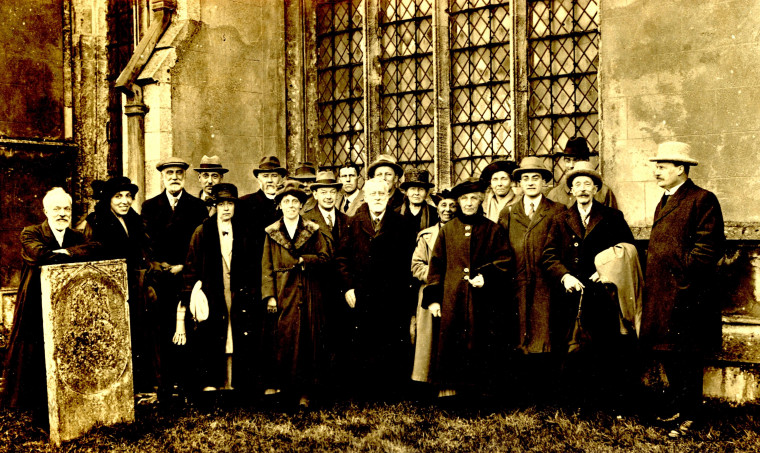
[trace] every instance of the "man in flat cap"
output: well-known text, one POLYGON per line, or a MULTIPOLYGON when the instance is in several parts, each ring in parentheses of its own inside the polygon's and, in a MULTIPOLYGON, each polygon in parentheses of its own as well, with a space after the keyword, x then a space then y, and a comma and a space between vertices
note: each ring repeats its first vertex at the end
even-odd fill
POLYGON ((372 164, 368 167, 367 174, 368 178, 380 177, 386 181, 389 187, 389 193, 388 206, 393 210, 398 208, 404 203, 404 195, 398 189, 398 181, 403 175, 403 168, 397 162, 396 157, 386 154, 380 154, 372 164))
POLYGON ((562 343, 557 339, 556 344, 563 344, 566 352, 574 352, 565 357, 563 380, 565 395, 573 401, 577 398, 589 398, 592 402, 605 403, 612 402, 611 398, 617 381, 617 362, 613 366, 609 363, 620 358, 620 351, 616 347, 620 342, 618 309, 600 280, 594 260, 599 253, 622 243, 633 244, 634 238, 622 212, 596 201, 594 197, 603 183, 601 175, 586 161, 577 163, 566 179, 566 185, 570 187, 575 200, 571 207, 556 215, 551 225, 541 259, 546 276, 555 289, 555 298, 552 302, 557 311, 553 331, 561 337, 570 338, 562 343), (591 344, 578 349, 574 337, 568 334, 573 331, 575 319, 582 307, 582 322, 591 338, 591 344))
MULTIPOLYGON (((564 152, 558 152, 551 155, 562 160, 564 169, 567 175, 572 171, 578 162, 589 162, 591 156, 597 155, 598 153, 590 151, 586 139, 582 137, 571 137, 567 142, 564 152)), ((565 183, 567 176, 564 177, 546 196, 551 200, 563 204, 570 207, 575 200, 572 195, 570 187, 565 183)), ((603 184, 594 196, 594 199, 606 206, 617 209, 617 204, 615 196, 611 189, 607 185, 603 184)))
POLYGON ((363 193, 359 186, 360 166, 355 163, 347 162, 342 165, 339 170, 339 179, 342 184, 342 188, 339 192, 336 202, 338 209, 349 216, 353 216, 357 210, 364 202, 364 198, 363 193))
POLYGON ((216 212, 215 205, 211 196, 212 187, 222 181, 225 175, 229 170, 223 167, 218 156, 208 156, 204 155, 201 160, 200 165, 194 169, 198 174, 198 179, 201 186, 201 190, 198 197, 206 204, 210 218, 216 212))
POLYGON ((713 193, 696 186, 689 176, 690 167, 698 165, 688 144, 677 142, 666 142, 659 145, 657 155, 649 160, 655 163, 654 175, 658 184, 665 192, 655 210, 647 255, 644 298, 641 331, 642 348, 663 365, 669 384, 664 398, 660 397, 659 419, 667 424, 669 437, 679 437, 689 433, 702 400, 703 354, 711 348, 720 345, 721 325, 720 308, 711 296, 717 262, 723 256, 725 239, 723 217, 719 201, 713 193))
POLYGON ((208 216, 208 211, 204 202, 188 193, 184 188, 189 164, 179 157, 169 157, 159 162, 156 167, 161 174, 164 191, 143 203, 141 212, 146 232, 149 238, 152 252, 152 260, 160 264, 160 271, 153 274, 153 285, 158 299, 155 314, 152 318, 156 323, 154 327, 156 355, 155 366, 158 373, 159 399, 169 396, 177 382, 176 346, 172 344, 176 322, 177 306, 183 285, 182 273, 192 235, 195 230, 208 216))
POLYGON ((404 182, 401 183, 401 188, 405 193, 403 204, 395 210, 417 226, 417 232, 421 231, 438 223, 438 215, 436 207, 428 200, 429 191, 435 186, 430 181, 430 173, 426 170, 419 170, 415 169, 406 172, 404 178, 404 182))
POLYGON ((517 202, 519 197, 512 191, 512 173, 517 166, 514 161, 499 158, 495 160, 484 169, 480 178, 487 186, 484 196, 482 207, 485 216, 490 220, 494 222, 498 222, 500 214, 509 206, 517 202))

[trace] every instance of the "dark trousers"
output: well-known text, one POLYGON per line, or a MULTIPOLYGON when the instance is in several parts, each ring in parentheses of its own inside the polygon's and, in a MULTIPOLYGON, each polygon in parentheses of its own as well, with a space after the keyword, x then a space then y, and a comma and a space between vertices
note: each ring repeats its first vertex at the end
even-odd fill
POLYGON ((659 399, 661 415, 669 416, 679 412, 682 418, 693 419, 697 414, 702 402, 703 380, 703 370, 704 364, 701 354, 694 352, 687 352, 664 351, 655 353, 655 359, 662 364, 668 383, 664 393, 664 398, 659 399))

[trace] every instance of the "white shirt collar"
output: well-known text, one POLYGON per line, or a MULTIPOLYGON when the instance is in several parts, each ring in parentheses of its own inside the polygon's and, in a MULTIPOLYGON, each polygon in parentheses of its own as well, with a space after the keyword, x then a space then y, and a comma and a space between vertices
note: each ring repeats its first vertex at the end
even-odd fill
POLYGON ((384 217, 385 211, 378 215, 376 215, 370 211, 370 215, 372 220, 375 221, 382 221, 383 217, 384 217))
POLYGON ((593 205, 593 202, 589 204, 587 209, 583 209, 580 204, 576 203, 579 212, 582 218, 589 216, 593 205))
POLYGON ((182 195, 184 191, 185 190, 180 190, 176 196, 171 195, 168 191, 167 189, 166 191, 166 196, 170 203, 172 203, 173 200, 177 200, 177 202, 178 202, 182 195))
POLYGON ((529 208, 531 204, 533 204, 534 212, 537 211, 538 207, 540 204, 542 200, 542 194, 539 194, 538 197, 533 200, 531 200, 526 196, 523 197, 523 201, 524 207, 526 213, 530 212, 529 208))
POLYGON ((334 226, 336 217, 335 212, 335 208, 329 211, 324 210, 321 206, 318 206, 319 209, 326 222, 327 220, 330 215, 331 219, 334 226))
POLYGON ((62 247, 63 249, 64 234, 65 236, 65 228, 62 232, 61 230, 60 232, 52 228, 51 229, 51 230, 58 243, 61 249, 62 247))
POLYGON ((668 190, 666 188, 665 192, 665 195, 671 196, 672 195, 687 181, 685 181, 675 186, 668 190))
POLYGON ((357 197, 359 195, 360 189, 358 189, 353 192, 353 193, 349 195, 347 194, 345 197, 345 199, 349 201, 349 203, 353 202, 357 197))

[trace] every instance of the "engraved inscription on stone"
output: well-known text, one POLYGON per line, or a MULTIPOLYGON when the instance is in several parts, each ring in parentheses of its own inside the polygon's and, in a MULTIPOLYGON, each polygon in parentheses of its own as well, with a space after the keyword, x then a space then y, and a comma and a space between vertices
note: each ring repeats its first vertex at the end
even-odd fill
POLYGON ((43 266, 41 276, 44 334, 50 420, 50 438, 55 444, 81 436, 98 423, 106 425, 134 420, 134 409, 131 352, 126 269, 124 260, 92 262, 43 266))

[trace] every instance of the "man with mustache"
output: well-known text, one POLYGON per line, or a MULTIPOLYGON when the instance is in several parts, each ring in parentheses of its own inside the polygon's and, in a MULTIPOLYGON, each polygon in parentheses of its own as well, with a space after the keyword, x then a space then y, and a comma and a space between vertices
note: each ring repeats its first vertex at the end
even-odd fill
MULTIPOLYGON (((585 137, 571 137, 567 142, 564 152, 553 153, 551 156, 562 160, 564 169, 567 175, 573 170, 576 164, 583 162, 590 163, 590 157, 599 154, 590 151, 585 137)), ((569 207, 573 204, 574 200, 569 186, 565 184, 567 176, 546 194, 548 199, 565 205, 569 207)), ((594 196, 594 199, 606 206, 617 209, 616 197, 612 191, 606 184, 602 184, 594 196)))
POLYGON ((264 228, 272 224, 282 216, 274 199, 279 186, 283 183, 283 179, 288 175, 288 171, 282 167, 278 157, 272 155, 261 158, 259 166, 252 171, 259 184, 259 191, 240 197, 239 209, 242 223, 247 225, 257 241, 263 245, 264 235, 264 228))
POLYGON ((20 235, 23 265, 6 360, 4 365, 5 389, 3 393, 3 406, 31 410, 34 423, 44 429, 48 427, 46 371, 45 367, 40 276, 40 266, 82 260, 92 252, 91 247, 83 234, 70 228, 72 215, 72 199, 62 188, 56 187, 48 192, 43 199, 44 212, 47 219, 41 224, 24 228, 20 235))
MULTIPOLYGON (((582 321, 591 336, 591 345, 571 355, 566 355, 563 372, 564 395, 570 398, 597 397, 599 402, 604 402, 603 398, 614 396, 609 391, 615 382, 620 382, 619 377, 613 375, 616 365, 609 363, 621 359, 620 345, 619 310, 603 286, 599 285, 600 277, 596 270, 595 259, 599 253, 621 243, 633 244, 634 237, 621 211, 603 205, 594 198, 603 183, 601 175, 587 162, 578 162, 565 181, 576 201, 570 207, 556 215, 548 233, 541 260, 546 277, 556 290, 552 303, 557 315, 553 326, 559 335, 571 332, 581 303, 583 316, 582 321)), ((564 343, 565 352, 570 351, 571 342, 564 343)))
POLYGON ((201 191, 198 197, 206 204, 210 218, 216 211, 215 205, 211 196, 213 186, 222 182, 224 176, 229 170, 223 167, 218 156, 208 156, 204 155, 201 160, 199 167, 193 169, 198 173, 198 177, 201 187, 201 191))
POLYGON ((158 373, 156 377, 158 383, 159 399, 170 396, 176 380, 178 364, 175 357, 178 352, 172 343, 176 322, 178 300, 184 285, 182 274, 192 234, 201 223, 208 218, 208 211, 204 202, 188 193, 184 188, 189 164, 178 157, 170 157, 159 162, 156 167, 161 174, 164 191, 143 203, 141 211, 146 232, 149 236, 152 253, 152 261, 159 263, 160 271, 152 273, 152 284, 157 296, 155 311, 151 319, 155 322, 152 331, 154 335, 154 366, 158 373))

